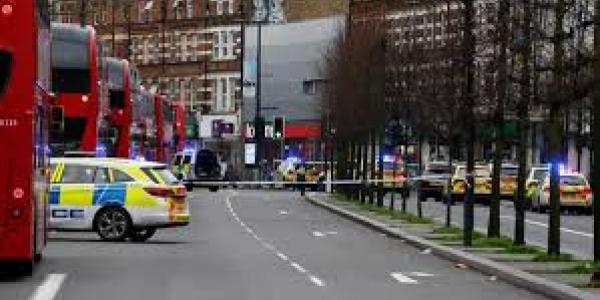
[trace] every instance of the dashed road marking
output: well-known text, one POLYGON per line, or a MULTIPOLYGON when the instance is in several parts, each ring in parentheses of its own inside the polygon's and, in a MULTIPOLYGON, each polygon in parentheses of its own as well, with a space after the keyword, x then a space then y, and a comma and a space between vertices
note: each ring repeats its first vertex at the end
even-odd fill
MULTIPOLYGON (((244 228, 246 232, 262 245, 261 246, 268 250, 274 254, 283 261, 288 262, 290 261, 290 258, 271 244, 268 243, 256 234, 252 228, 242 221, 234 210, 231 203, 231 197, 237 195, 237 193, 232 193, 225 198, 225 202, 229 212, 234 218, 239 225, 244 228)), ((316 276, 312 274, 306 269, 299 264, 293 261, 289 263, 296 271, 306 276, 310 282, 319 287, 324 287, 325 283, 321 279, 316 276)), ((318 232, 323 236, 325 236, 325 234, 318 232)), ((52 300, 50 299, 42 299, 45 300, 52 300)))
POLYGON ((46 279, 35 291, 29 299, 30 300, 53 300, 56 296, 66 278, 66 274, 49 274, 46 279))
POLYGON ((285 261, 289 260, 289 257, 284 254, 280 252, 277 252, 276 254, 280 259, 285 261))
POLYGON ((316 285, 320 287, 324 287, 325 286, 324 282, 320 279, 318 277, 314 276, 310 275, 312 276, 309 276, 310 281, 314 283, 316 285))
POLYGON ((325 237, 325 234, 319 231, 313 231, 312 234, 313 236, 318 237, 325 237))
POLYGON ((302 266, 295 262, 291 262, 293 263, 289 264, 299 272, 301 273, 305 273, 308 271, 302 267, 302 266))
POLYGON ((288 215, 288 212, 284 210, 282 210, 278 213, 281 215, 288 215))
POLYGON ((420 283, 418 281, 407 276, 402 273, 394 272, 396 273, 390 273, 390 276, 402 284, 416 284, 420 283))

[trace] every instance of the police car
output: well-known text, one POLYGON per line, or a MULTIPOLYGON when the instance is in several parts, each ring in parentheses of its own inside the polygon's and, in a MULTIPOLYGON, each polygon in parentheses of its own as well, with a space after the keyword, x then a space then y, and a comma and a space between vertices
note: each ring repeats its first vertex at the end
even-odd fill
POLYGON ((187 225, 191 219, 185 189, 164 164, 109 158, 56 158, 51 160, 52 173, 50 190, 48 199, 50 212, 49 227, 56 230, 94 230, 103 240, 114 241, 121 241, 129 238, 134 241, 144 241, 152 237, 158 228, 187 225))

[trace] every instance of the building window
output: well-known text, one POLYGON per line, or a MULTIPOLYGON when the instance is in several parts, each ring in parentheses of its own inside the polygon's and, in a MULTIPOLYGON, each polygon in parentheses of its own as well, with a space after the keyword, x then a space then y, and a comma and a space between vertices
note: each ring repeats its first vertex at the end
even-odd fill
POLYGON ((216 4, 216 14, 219 15, 229 14, 233 14, 233 6, 232 0, 212 0, 217 3, 216 4))
POLYGON ((222 31, 218 32, 213 32, 213 59, 231 59, 235 58, 233 49, 234 47, 234 40, 232 31, 222 31))
POLYGON ((190 19, 194 17, 193 4, 193 0, 186 0, 186 16, 189 20, 190 19))
POLYGON ((191 61, 197 61, 198 59, 197 53, 198 47, 198 35, 196 34, 192 34, 191 37, 191 54, 190 52, 191 58, 190 56, 191 61))

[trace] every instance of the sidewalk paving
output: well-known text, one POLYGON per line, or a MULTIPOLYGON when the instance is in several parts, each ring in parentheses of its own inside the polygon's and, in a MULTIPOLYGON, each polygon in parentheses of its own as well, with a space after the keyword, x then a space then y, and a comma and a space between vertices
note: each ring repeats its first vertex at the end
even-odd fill
POLYGON ((372 211, 354 201, 343 200, 334 195, 322 193, 310 193, 307 198, 312 203, 330 210, 336 213, 391 236, 412 244, 422 249, 428 249, 434 254, 478 270, 489 275, 496 275, 499 279, 555 299, 600 299, 600 289, 582 288, 588 284, 592 274, 577 274, 570 270, 581 263, 575 262, 533 262, 535 254, 520 254, 506 253, 503 248, 493 247, 463 247, 461 240, 456 240, 456 234, 448 233, 435 233, 434 229, 444 226, 437 219, 429 224, 414 224, 402 219, 395 218, 380 211, 372 211))

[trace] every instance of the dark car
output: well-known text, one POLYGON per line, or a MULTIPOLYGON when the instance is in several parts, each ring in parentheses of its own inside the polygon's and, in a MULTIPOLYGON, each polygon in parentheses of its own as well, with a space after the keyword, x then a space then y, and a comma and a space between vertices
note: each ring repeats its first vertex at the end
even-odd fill
MULTIPOLYGON (((212 151, 207 149, 203 149, 197 152, 194 170, 195 180, 199 181, 212 182, 222 181, 221 171, 221 167, 219 163, 218 156, 212 151)), ((214 192, 218 190, 218 185, 209 185, 209 190, 214 192)))
POLYGON ((449 167, 447 162, 430 162, 426 167, 420 179, 417 184, 417 192, 418 196, 421 201, 426 201, 429 197, 433 197, 436 201, 440 201, 442 199, 445 186, 451 175, 450 167, 449 167))

